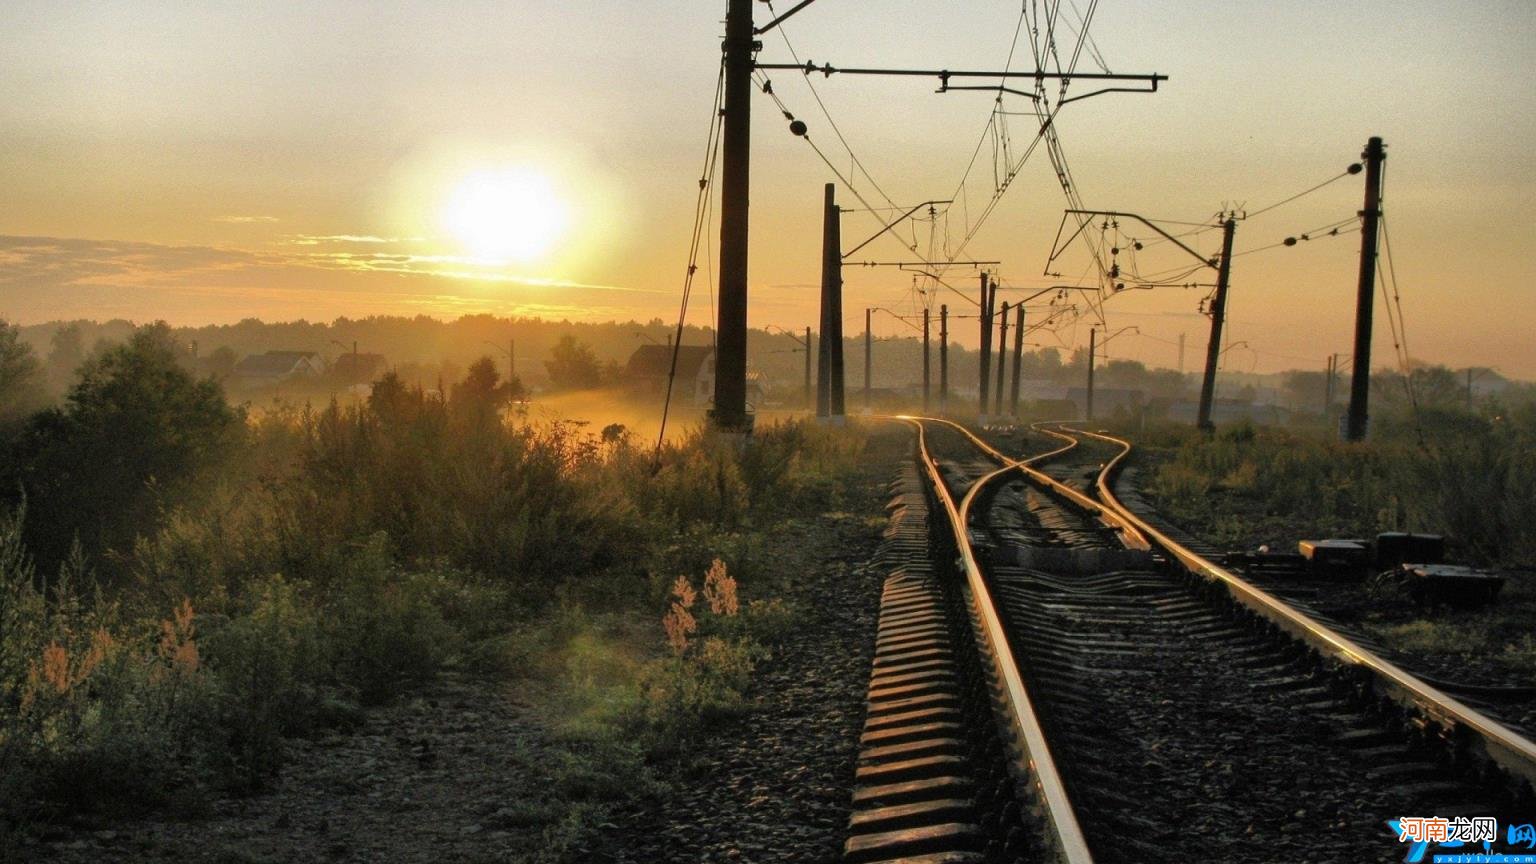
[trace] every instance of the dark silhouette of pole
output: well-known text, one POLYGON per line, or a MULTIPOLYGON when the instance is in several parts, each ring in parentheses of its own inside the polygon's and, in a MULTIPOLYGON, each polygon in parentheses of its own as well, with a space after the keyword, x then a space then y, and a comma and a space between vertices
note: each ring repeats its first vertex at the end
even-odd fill
POLYGON ((1384 146, 1381 137, 1371 137, 1362 156, 1366 166, 1366 178, 1364 208, 1360 214, 1363 218, 1351 391, 1345 438, 1350 441, 1362 441, 1367 432, 1370 358, 1373 318, 1373 303, 1380 205, 1380 188, 1381 166, 1385 159, 1384 146))
POLYGON ((1331 354, 1327 357, 1326 370, 1325 395, 1323 410, 1323 414, 1325 421, 1331 410, 1333 399, 1333 391, 1335 379, 1335 372, 1334 363, 1336 355, 1331 354))
POLYGON ((1005 377, 1005 362, 1007 355, 1007 340, 1009 304, 1005 301, 1002 306, 999 321, 999 337, 996 350, 997 358, 995 396, 993 401, 994 413, 1002 414, 1005 377))
POLYGON ((871 329, 872 309, 867 306, 865 320, 864 359, 864 403, 866 411, 872 410, 872 336, 871 329))
POLYGON ((922 400, 923 410, 925 415, 930 409, 930 310, 926 305, 923 310, 922 331, 923 346, 922 363, 922 400))
POLYGON ((832 319, 834 285, 840 278, 841 262, 834 236, 836 221, 833 184, 827 183, 824 188, 823 218, 824 222, 820 311, 820 337, 818 345, 817 417, 831 417, 832 346, 835 330, 832 319))
POLYGON ((989 275, 984 271, 980 277, 980 339, 978 373, 979 377, 978 406, 979 414, 983 420, 987 412, 989 390, 991 322, 991 312, 990 299, 993 292, 989 286, 989 275))
POLYGON ((1094 418, 1094 381, 1096 346, 1096 328, 1090 328, 1090 342, 1087 360, 1087 381, 1085 415, 1088 422, 1092 422, 1094 418))
POLYGON ((805 329, 805 337, 804 348, 805 352, 804 373, 804 393, 805 403, 808 410, 814 410, 812 386, 812 342, 811 338, 812 328, 808 325, 805 329))
POLYGON ((1213 429, 1212 412, 1216 374, 1220 353, 1220 345, 1231 266, 1232 247, 1236 224, 1235 219, 1229 217, 1223 224, 1223 246, 1219 265, 1217 285, 1211 308, 1211 328, 1200 398, 1197 428, 1208 431, 1213 429))
POLYGON ((750 111, 754 42, 752 14, 753 0, 729 0, 724 44, 724 96, 722 130, 720 277, 714 396, 713 425, 721 431, 750 432, 751 424, 746 411, 746 367, 750 161, 750 111))
POLYGON ((828 224, 829 241, 827 267, 830 274, 829 282, 831 303, 829 313, 829 322, 832 332, 830 343, 830 415, 839 423, 846 413, 845 400, 845 346, 842 298, 842 268, 840 232, 840 209, 830 198, 829 191, 828 224))
POLYGON ((939 357, 940 375, 939 398, 939 409, 941 414, 946 413, 949 388, 948 339, 948 323, 947 304, 941 304, 940 315, 940 336, 939 357))
POLYGON ((1012 372, 1012 380, 1009 403, 1011 416, 1017 419, 1020 390, 1020 382, 1021 366, 1025 326, 1025 305, 1021 302, 1015 306, 1015 330, 1012 372))

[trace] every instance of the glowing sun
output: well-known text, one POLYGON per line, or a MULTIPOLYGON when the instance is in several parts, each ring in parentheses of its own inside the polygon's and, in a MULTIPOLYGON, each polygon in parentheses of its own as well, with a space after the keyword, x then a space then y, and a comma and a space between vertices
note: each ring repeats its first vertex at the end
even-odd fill
POLYGON ((568 220, 567 208, 547 176, 527 168, 480 172, 466 177, 448 197, 441 213, 442 226, 471 254, 483 258, 527 261, 545 254, 566 229, 568 220))

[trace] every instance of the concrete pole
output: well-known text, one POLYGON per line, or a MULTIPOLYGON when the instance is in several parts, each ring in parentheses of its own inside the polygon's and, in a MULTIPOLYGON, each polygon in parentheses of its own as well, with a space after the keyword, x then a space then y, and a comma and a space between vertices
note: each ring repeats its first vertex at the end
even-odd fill
POLYGON ((1218 273, 1218 280, 1211 311, 1211 327, 1197 420, 1197 428, 1206 431, 1213 430, 1212 414, 1216 373, 1221 349, 1220 345, 1231 266, 1231 252, 1236 223, 1235 219, 1229 218, 1223 224, 1223 246, 1218 273))
POLYGON ((1360 442, 1367 434, 1370 361, 1380 202, 1381 169, 1385 158, 1383 140, 1379 137, 1371 137, 1362 156, 1366 164, 1365 206, 1360 214, 1363 220, 1357 300, 1357 310, 1350 398, 1345 439, 1360 442))
POLYGON ((926 415, 930 409, 930 309, 925 306, 923 310, 922 333, 923 344, 922 365, 922 400, 923 410, 926 415))
POLYGON ((1087 384, 1085 413, 1087 421, 1091 423, 1094 418, 1094 381, 1096 346, 1096 328, 1090 328, 1090 342, 1087 363, 1087 384))
POLYGON ((721 145, 722 149, 720 252, 720 274, 714 402, 711 420, 716 429, 729 432, 750 432, 751 424, 746 411, 746 367, 750 161, 750 111, 754 42, 752 14, 753 0, 729 0, 724 45, 725 78, 721 145))
POLYGON ((1022 356, 1025 327, 1025 306, 1021 303, 1015 306, 1015 332, 1012 371, 1012 383, 1010 393, 1010 416, 1017 418, 1020 392, 1020 380, 1022 356))
POLYGON ((947 304, 941 304, 940 315, 940 335, 939 358, 940 374, 939 397, 939 410, 941 415, 947 413, 947 401, 949 388, 948 339, 948 323, 947 304))
POLYGON ((999 321, 999 337, 997 345, 997 360, 995 397, 993 401, 994 413, 1003 414, 1003 399, 1005 376, 1005 362, 1007 355, 1007 340, 1009 304, 1005 301, 1002 306, 999 321))

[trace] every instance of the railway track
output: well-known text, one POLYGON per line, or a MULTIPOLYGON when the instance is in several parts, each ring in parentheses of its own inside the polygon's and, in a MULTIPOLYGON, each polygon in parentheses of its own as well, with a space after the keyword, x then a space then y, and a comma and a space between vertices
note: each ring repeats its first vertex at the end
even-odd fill
POLYGON ((1263 862, 1401 860, 1403 853, 1385 820, 1408 816, 1521 818, 1530 822, 1536 745, 1390 664, 1344 634, 1254 587, 1121 505, 1113 493, 1114 473, 1130 446, 1104 435, 1043 429, 1061 445, 1020 463, 955 424, 909 417, 918 432, 918 466, 903 481, 891 530, 905 556, 887 584, 847 861, 910 860, 926 864, 1034 860, 1129 862, 1220 860, 1263 862))

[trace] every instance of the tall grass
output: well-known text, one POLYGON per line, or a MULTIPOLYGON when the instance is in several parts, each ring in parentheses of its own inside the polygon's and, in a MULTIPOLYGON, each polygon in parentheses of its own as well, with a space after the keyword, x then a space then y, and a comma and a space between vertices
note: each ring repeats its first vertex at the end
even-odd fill
POLYGON ((860 436, 792 423, 763 428, 745 450, 702 431, 662 449, 659 460, 619 428, 593 435, 570 423, 533 424, 506 417, 482 402, 445 400, 391 386, 365 403, 271 411, 247 420, 244 451, 231 455, 218 485, 184 501, 165 499, 153 529, 89 562, 77 551, 56 574, 39 573, 23 544, 24 510, 0 513, 0 833, 63 814, 162 806, 190 806, 214 793, 258 789, 283 762, 285 737, 318 727, 357 722, 359 706, 384 701, 449 667, 502 671, 556 643, 569 662, 553 675, 608 667, 604 649, 577 650, 600 615, 642 613, 652 622, 670 607, 676 578, 706 573, 692 631, 668 652, 659 626, 645 637, 658 655, 623 666, 614 679, 607 729, 643 729, 648 748, 681 747, 704 717, 739 706, 752 668, 787 616, 775 602, 738 598, 735 580, 751 573, 760 554, 750 530, 760 522, 839 503, 835 475, 855 464, 860 436), (544 624, 562 619, 574 622, 563 633, 544 624), (530 632, 547 643, 530 649, 530 632))
POLYGON ((1528 409, 1479 417, 1457 412, 1426 412, 1416 424, 1386 416, 1365 444, 1349 444, 1301 432, 1239 425, 1223 429, 1210 439, 1190 432, 1151 476, 1149 488, 1169 514, 1196 524, 1216 524, 1232 502, 1217 502, 1217 495, 1235 496, 1250 516, 1283 518, 1298 530, 1320 536, 1367 536, 1390 530, 1444 533, 1473 562, 1496 565, 1530 564, 1536 558, 1536 413, 1528 409))

